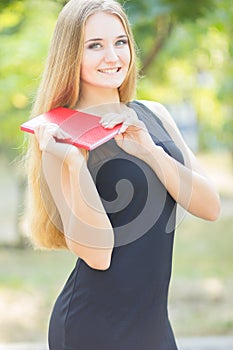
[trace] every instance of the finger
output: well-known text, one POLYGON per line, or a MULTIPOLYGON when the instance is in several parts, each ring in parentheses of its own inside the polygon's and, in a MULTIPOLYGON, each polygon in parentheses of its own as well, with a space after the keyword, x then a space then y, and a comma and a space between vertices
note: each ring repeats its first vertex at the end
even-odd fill
POLYGON ((113 113, 109 113, 107 114, 101 118, 100 122, 103 127, 108 128, 112 128, 116 125, 122 123, 125 119, 125 117, 119 114, 113 113))
POLYGON ((54 136, 53 138, 50 134, 48 138, 48 136, 43 138, 44 139, 39 140, 39 146, 41 151, 45 151, 48 147, 48 146, 52 147, 51 146, 56 144, 56 142, 54 138, 54 136))
POLYGON ((36 126, 34 130, 35 134, 39 134, 45 132, 45 130, 50 130, 52 132, 56 132, 56 130, 60 127, 56 124, 54 123, 50 123, 44 122, 40 124, 41 125, 36 126))
POLYGON ((71 135, 66 132, 60 128, 59 128, 56 133, 56 135, 55 135, 57 139, 62 139, 67 140, 71 139, 70 140, 72 139, 71 135))
POLYGON ((107 123, 103 125, 102 123, 102 126, 106 129, 111 129, 115 127, 115 126, 119 124, 120 123, 114 123, 116 122, 112 123, 107 123))
POLYGON ((116 113, 109 113, 105 114, 105 115, 101 117, 100 122, 100 123, 111 122, 118 118, 120 115, 116 113))
POLYGON ((133 124, 126 122, 124 122, 121 127, 120 129, 120 133, 124 133, 128 128, 128 127, 133 124))
POLYGON ((45 150, 49 141, 52 140, 54 143, 55 141, 53 135, 56 134, 57 126, 55 128, 54 124, 52 127, 50 124, 50 126, 43 124, 36 128, 35 128, 34 132, 39 144, 41 151, 45 150))
POLYGON ((122 134, 118 134, 114 136, 115 141, 118 143, 122 141, 124 137, 123 136, 122 134))

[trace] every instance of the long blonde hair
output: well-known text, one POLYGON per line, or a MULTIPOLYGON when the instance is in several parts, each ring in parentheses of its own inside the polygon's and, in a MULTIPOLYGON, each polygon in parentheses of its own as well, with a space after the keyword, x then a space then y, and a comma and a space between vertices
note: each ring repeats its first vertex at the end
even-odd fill
MULTIPOLYGON (((119 89, 120 102, 128 102, 133 99, 135 92, 137 72, 136 66, 135 47, 132 32, 127 17, 120 4, 113 0, 70 0, 63 8, 58 18, 55 29, 41 82, 31 115, 32 117, 62 105, 73 109, 79 99, 80 87, 80 72, 84 43, 84 34, 85 24, 89 16, 93 15, 97 12, 102 11, 118 16, 121 20, 129 40, 129 45, 131 53, 131 60, 129 69, 125 80, 119 89)), ((42 155, 37 142, 36 138, 32 136, 29 141, 27 157, 28 185, 28 199, 27 222, 30 238, 37 247, 46 248, 67 248, 67 247, 61 224, 59 225, 60 217, 55 204, 44 181, 41 183, 41 159, 42 155), (44 201, 44 193, 47 199, 46 207, 44 201), (49 204, 49 217, 47 208, 49 204), (43 197, 41 192, 43 189, 43 197)))

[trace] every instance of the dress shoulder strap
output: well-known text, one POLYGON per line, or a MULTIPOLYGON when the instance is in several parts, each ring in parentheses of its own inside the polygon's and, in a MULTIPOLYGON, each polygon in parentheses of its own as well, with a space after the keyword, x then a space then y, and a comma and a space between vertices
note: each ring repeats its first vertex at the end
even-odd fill
POLYGON ((138 118, 144 122, 149 132, 156 137, 159 141, 163 142, 168 141, 172 141, 171 137, 166 129, 163 124, 160 118, 146 106, 142 103, 136 100, 134 100, 128 104, 128 107, 134 109, 138 116, 138 118))

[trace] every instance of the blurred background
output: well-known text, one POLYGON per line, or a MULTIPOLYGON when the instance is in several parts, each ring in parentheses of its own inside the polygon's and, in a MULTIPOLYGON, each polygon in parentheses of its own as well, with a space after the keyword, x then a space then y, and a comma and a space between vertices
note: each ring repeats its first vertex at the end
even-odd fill
MULTIPOLYGON (((187 142, 197 156, 219 190, 222 202, 222 211, 218 222, 210 223, 187 215, 178 226, 175 244, 172 283, 170 294, 170 316, 176 336, 233 335, 233 256, 232 252, 233 240, 233 40, 233 9, 232 0, 197 0, 193 1, 181 0, 129 0, 124 3, 132 25, 138 49, 138 63, 141 75, 138 87, 138 98, 156 100, 165 105, 171 112, 187 142)), ((48 319, 53 303, 75 262, 75 257, 67 252, 34 251, 23 233, 22 216, 24 209, 26 178, 23 167, 20 162, 25 148, 24 135, 19 129, 20 124, 28 118, 33 101, 39 82, 56 18, 61 8, 67 2, 60 0, 0 0, 0 7, 0 218, 0 343, 17 342, 46 342, 48 319)))

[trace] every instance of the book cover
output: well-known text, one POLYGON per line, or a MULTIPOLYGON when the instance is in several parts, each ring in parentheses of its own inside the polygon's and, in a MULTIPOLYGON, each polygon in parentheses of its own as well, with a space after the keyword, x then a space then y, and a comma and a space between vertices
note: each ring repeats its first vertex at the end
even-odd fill
POLYGON ((71 137, 69 143, 74 145, 78 147, 84 148, 88 150, 92 150, 109 140, 119 133, 122 124, 117 124, 114 128, 110 129, 106 129, 99 123, 100 117, 95 115, 82 112, 63 107, 58 107, 31 119, 20 125, 20 129, 25 132, 34 133, 34 128, 44 122, 49 122, 57 124, 63 130, 68 133, 71 137))

